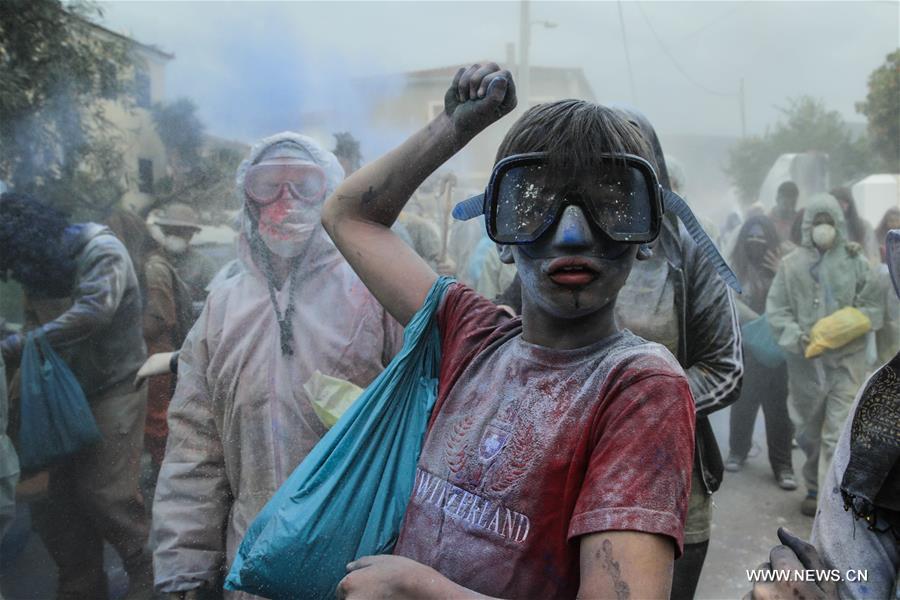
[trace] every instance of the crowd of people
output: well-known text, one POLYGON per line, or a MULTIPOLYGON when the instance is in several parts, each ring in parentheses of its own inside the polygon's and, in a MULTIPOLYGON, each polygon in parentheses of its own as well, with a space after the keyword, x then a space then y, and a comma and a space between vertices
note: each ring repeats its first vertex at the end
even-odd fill
POLYGON ((794 182, 783 182, 769 214, 756 205, 713 242, 690 213, 676 212, 681 167, 669 164, 650 120, 635 109, 566 99, 529 108, 512 124, 500 146, 489 187, 454 210, 458 222, 441 226, 406 205, 434 172, 483 130, 517 106, 513 76, 492 63, 460 69, 447 92, 444 112, 392 151, 364 166, 353 138, 341 134, 333 152, 300 133, 282 132, 257 142, 236 171, 235 192, 240 201, 235 259, 219 269, 190 242, 202 228, 196 211, 186 204, 169 204, 145 216, 117 209, 102 224, 76 223, 41 199, 12 191, 0 195, 0 271, 26 290, 26 323, 0 342, 0 537, 12 518, 15 482, 46 478, 46 489, 30 503, 33 526, 58 569, 58 598, 108 598, 104 543, 113 546, 128 576, 127 598, 250 597, 240 592, 223 592, 223 579, 252 520, 329 429, 320 409, 325 397, 367 387, 402 348, 403 331, 440 275, 456 275, 437 312, 442 349, 438 395, 418 462, 417 477, 470 495, 468 511, 452 510, 433 494, 413 494, 393 554, 359 558, 335 588, 339 598, 507 597, 693 598, 711 537, 713 496, 727 472, 741 471, 750 453, 757 411, 763 407, 769 461, 777 487, 797 489, 791 454, 795 440, 806 457, 799 474, 808 494, 798 510, 815 518, 813 548, 784 531, 770 565, 828 566, 869 566, 877 580, 872 588, 794 581, 759 583, 751 597, 884 597, 870 591, 896 593, 898 565, 897 425, 860 415, 856 405, 900 414, 900 302, 890 281, 900 281, 900 255, 886 241, 900 226, 900 209, 891 208, 875 228, 860 217, 848 187, 803 194, 794 182), (65 360, 83 390, 103 439, 38 473, 18 473, 14 440, 21 384, 17 371, 24 345, 39 335, 65 360), (724 460, 708 416, 730 406, 730 433, 724 460), (489 505, 500 507, 496 524, 476 514, 489 505), (870 528, 849 540, 855 517, 870 528), (864 445, 856 430, 874 430, 864 445))

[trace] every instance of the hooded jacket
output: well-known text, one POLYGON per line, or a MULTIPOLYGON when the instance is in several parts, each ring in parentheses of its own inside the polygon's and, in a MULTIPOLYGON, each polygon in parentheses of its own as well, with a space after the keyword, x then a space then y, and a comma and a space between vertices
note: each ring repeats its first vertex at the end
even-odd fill
MULTIPOLYGON (((239 244, 240 272, 211 290, 201 315, 184 344, 179 361, 177 387, 169 409, 169 440, 158 483, 153 511, 155 580, 158 588, 167 592, 217 585, 232 560, 245 531, 258 512, 325 432, 304 391, 304 384, 316 371, 366 387, 381 371, 401 346, 402 330, 367 290, 317 223, 299 266, 293 322, 293 356, 282 353, 278 324, 265 277, 250 243, 254 225, 245 199, 239 244)), ((243 198, 243 177, 268 147, 285 140, 300 146, 328 175, 326 195, 331 194, 344 175, 335 157, 309 138, 285 132, 266 139, 255 146, 236 174, 239 197, 243 198)), ((289 284, 274 292, 280 311, 288 304, 289 284)))
MULTIPOLYGON (((871 320, 873 330, 880 329, 883 319, 883 298, 876 275, 863 255, 848 248, 846 224, 843 213, 836 199, 828 194, 816 194, 810 198, 803 216, 801 245, 784 257, 769 291, 766 308, 767 317, 780 346, 788 352, 802 355, 805 349, 801 342, 801 336, 809 335, 814 323, 844 307, 856 307, 871 320), (828 213, 834 222, 836 235, 832 248, 821 254, 812 241, 813 220, 819 213, 828 213)), ((861 354, 866 344, 866 337, 861 337, 843 347, 825 352, 826 364, 834 364, 843 358, 861 354)))
MULTIPOLYGON (((111 230, 94 222, 68 226, 64 241, 76 263, 76 274, 71 296, 71 304, 50 320, 39 317, 30 302, 26 315, 26 329, 40 330, 54 349, 71 369, 89 401, 123 389, 130 393, 135 374, 146 359, 146 350, 142 330, 142 300, 136 274, 127 250, 111 230)), ((19 353, 25 337, 19 335, 13 340, 19 353)), ((69 300, 52 300, 53 305, 63 307, 69 300)))
MULTIPOLYGON (((658 329, 672 331, 671 339, 649 339, 667 345, 685 370, 695 402, 697 413, 695 468, 699 468, 707 493, 711 493, 719 487, 723 473, 722 458, 708 418, 709 414, 728 406, 737 400, 740 393, 743 371, 740 329, 731 291, 691 237, 683 223, 673 215, 666 214, 659 237, 653 247, 654 257, 645 266, 636 261, 625 287, 620 293, 617 306, 632 303, 643 316, 641 322, 647 322, 646 314, 654 314, 666 321, 658 329), (649 279, 641 279, 642 266, 652 272, 649 279)), ((645 116, 636 110, 617 106, 619 110, 642 131, 654 151, 660 183, 665 189, 671 189, 663 151, 655 131, 645 116)), ((636 327, 637 335, 644 335, 636 327)))

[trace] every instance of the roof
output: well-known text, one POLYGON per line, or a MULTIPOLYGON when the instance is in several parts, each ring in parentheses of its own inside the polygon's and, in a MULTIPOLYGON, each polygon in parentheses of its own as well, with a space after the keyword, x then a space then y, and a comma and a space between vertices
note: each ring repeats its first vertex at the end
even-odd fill
MULTIPOLYGON (((553 75, 564 75, 577 80, 581 87, 589 91, 592 98, 594 95, 593 90, 585 77, 583 69, 579 67, 558 67, 530 65, 530 73, 532 81, 538 80, 553 75)), ((445 81, 451 79, 462 65, 451 65, 426 69, 405 72, 400 75, 412 80, 422 80, 439 79, 445 81)), ((467 64, 484 64, 493 61, 483 60, 467 64)), ((511 65, 511 69, 515 72, 515 65, 511 65)))
MULTIPOLYGON (((413 78, 453 77, 462 65, 451 65, 440 67, 410 71, 403 73, 406 77, 413 78)), ((544 75, 552 73, 568 73, 583 78, 583 69, 579 67, 550 67, 546 66, 530 65, 530 71, 533 78, 536 75, 544 75)), ((472 62, 471 64, 485 64, 493 61, 485 59, 485 60, 472 62)), ((509 67, 514 71, 515 65, 509 67)))
POLYGON ((130 45, 135 46, 147 52, 165 60, 171 60, 175 58, 174 54, 166 52, 152 45, 142 43, 132 38, 102 26, 79 15, 72 13, 68 13, 73 17, 92 28, 97 30, 107 35, 125 42, 130 45))

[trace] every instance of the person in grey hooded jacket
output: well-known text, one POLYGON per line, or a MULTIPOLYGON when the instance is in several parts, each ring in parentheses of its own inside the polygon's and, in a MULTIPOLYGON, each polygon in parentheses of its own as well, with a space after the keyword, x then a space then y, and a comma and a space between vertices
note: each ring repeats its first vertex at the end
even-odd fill
MULTIPOLYGON (((402 331, 353 272, 321 227, 320 206, 344 177, 336 157, 308 137, 286 131, 258 142, 238 169, 236 185, 243 207, 239 252, 241 270, 211 290, 203 311, 182 347, 178 365, 178 382, 168 413, 169 436, 153 507, 155 584, 160 591, 187 598, 222 593, 221 582, 251 521, 327 430, 315 412, 307 383, 334 377, 365 388, 401 347, 402 331)), ((247 594, 228 592, 226 597, 243 597, 247 594)))
POLYGON ((835 198, 828 194, 818 194, 811 197, 805 209, 802 225, 802 244, 783 258, 767 297, 766 312, 775 337, 786 354, 789 379, 789 407, 796 430, 796 439, 807 457, 802 472, 809 493, 800 508, 807 516, 814 516, 819 482, 824 480, 838 438, 858 389, 863 383, 869 366, 866 355, 866 337, 861 336, 839 348, 831 349, 814 358, 805 358, 813 325, 843 308, 855 307, 869 319, 872 331, 880 328, 883 320, 883 298, 877 277, 859 247, 848 242, 843 211, 835 198))
MULTIPOLYGON (((743 371, 740 329, 732 293, 680 219, 667 212, 659 237, 650 248, 653 256, 635 262, 626 284, 620 292, 616 307, 616 317, 621 324, 642 337, 665 345, 676 357, 686 372, 694 398, 697 415, 694 467, 691 496, 685 528, 685 553, 675 564, 671 598, 692 598, 698 584, 710 537, 712 516, 712 494, 719 488, 723 475, 723 462, 708 416, 734 403, 740 395, 743 371)), ((619 106, 618 110, 639 128, 655 150, 660 184, 670 190, 670 180, 663 152, 654 128, 645 116, 637 110, 619 106)))
MULTIPOLYGON (((103 551, 104 540, 112 545, 120 556, 128 574, 131 598, 152 593, 150 556, 145 552, 148 524, 138 486, 146 404, 146 388, 133 389, 133 378, 147 355, 141 328, 141 295, 133 265, 125 247, 106 227, 93 223, 69 224, 61 212, 29 196, 10 192, 0 196, 0 271, 23 283, 27 296, 26 329, 41 333, 70 368, 84 392, 103 440, 50 467, 48 499, 33 508, 38 531, 59 570, 58 598, 105 598, 107 590, 103 551)), ((0 342, 4 359, 8 366, 18 363, 26 337, 15 333, 0 342)))

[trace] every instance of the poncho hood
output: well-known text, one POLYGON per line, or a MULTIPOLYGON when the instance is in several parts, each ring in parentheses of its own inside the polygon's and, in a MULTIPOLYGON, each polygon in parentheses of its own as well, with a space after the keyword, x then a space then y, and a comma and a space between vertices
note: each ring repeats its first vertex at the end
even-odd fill
MULTIPOLYGON (((249 168, 259 162, 266 151, 276 145, 285 144, 296 146, 303 154, 308 155, 311 161, 323 169, 326 175, 326 184, 325 199, 333 193, 344 177, 344 171, 336 157, 310 137, 295 132, 285 131, 265 138, 253 145, 247 157, 241 163, 237 169, 235 183, 235 192, 241 203, 240 224, 240 236, 238 246, 239 259, 245 268, 251 271, 258 271, 250 242, 256 224, 249 205, 249 200, 244 192, 244 181, 249 168)), ((318 264, 340 259, 340 255, 321 225, 317 223, 314 237, 304 257, 305 264, 312 261, 318 264)))
POLYGON ((837 234, 833 247, 840 247, 847 239, 847 230, 844 215, 839 203, 832 195, 825 193, 818 193, 811 196, 808 201, 803 214, 801 244, 806 247, 813 248, 812 232, 814 219, 818 214, 827 213, 833 220, 837 234))

